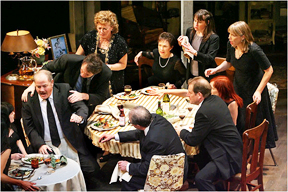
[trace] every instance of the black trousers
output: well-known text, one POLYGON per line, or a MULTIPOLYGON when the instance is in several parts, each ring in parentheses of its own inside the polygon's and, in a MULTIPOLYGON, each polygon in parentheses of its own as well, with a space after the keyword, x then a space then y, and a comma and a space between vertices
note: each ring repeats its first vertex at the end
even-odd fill
POLYGON ((206 166, 197 173, 195 177, 195 182, 197 187, 199 191, 216 191, 216 189, 213 183, 213 182, 218 180, 220 177, 220 172, 217 167, 215 163, 212 161, 210 161, 206 166))
POLYGON ((99 184, 99 180, 97 179, 98 175, 97 175, 100 169, 100 167, 97 162, 96 160, 91 154, 85 155, 78 153, 81 169, 83 173, 86 185, 87 190, 90 191, 96 191, 99 184))
POLYGON ((129 180, 131 181, 127 182, 123 180, 122 181, 122 189, 120 190, 125 191, 138 191, 140 189, 144 189, 145 181, 146 181, 146 177, 140 177, 134 176, 129 180))

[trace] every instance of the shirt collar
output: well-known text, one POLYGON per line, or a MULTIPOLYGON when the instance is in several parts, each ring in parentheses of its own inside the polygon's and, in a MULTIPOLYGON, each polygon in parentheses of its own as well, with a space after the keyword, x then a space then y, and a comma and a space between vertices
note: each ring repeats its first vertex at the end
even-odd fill
POLYGON ((150 124, 149 126, 145 128, 144 133, 145 137, 147 135, 150 127, 150 124))

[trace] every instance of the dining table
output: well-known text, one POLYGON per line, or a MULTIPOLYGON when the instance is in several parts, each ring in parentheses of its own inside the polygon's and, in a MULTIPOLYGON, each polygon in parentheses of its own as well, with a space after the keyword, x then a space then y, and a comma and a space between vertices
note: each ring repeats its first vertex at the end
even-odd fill
MULTIPOLYGON (((151 113, 155 113, 158 106, 158 101, 162 99, 157 96, 153 96, 146 92, 148 90, 154 88, 158 89, 158 87, 148 87, 141 89, 132 91, 132 94, 136 94, 136 97, 129 99, 122 99, 120 96, 124 95, 124 93, 119 93, 109 98, 102 103, 102 106, 109 106, 109 107, 117 110, 117 105, 122 104, 124 105, 124 111, 127 120, 125 126, 117 126, 112 129, 108 130, 104 130, 95 129, 92 125, 99 120, 101 117, 110 121, 119 121, 110 114, 98 112, 96 110, 97 106, 87 121, 87 125, 84 130, 84 133, 92 140, 92 144, 100 148, 104 151, 108 151, 113 154, 119 154, 123 157, 131 157, 137 159, 141 159, 140 148, 139 141, 127 142, 120 142, 113 139, 107 142, 103 143, 99 142, 100 137, 105 133, 110 134, 115 134, 119 132, 127 131, 136 129, 135 127, 128 123, 128 114, 130 110, 125 107, 126 105, 143 106, 148 109, 151 113)), ((170 121, 173 126, 184 126, 192 131, 193 129, 195 119, 195 115, 199 107, 196 105, 190 104, 187 98, 169 94, 170 100, 170 110, 167 114, 167 120, 170 121), (184 119, 182 121, 179 117, 177 112, 181 110, 186 110, 187 112, 184 119), (191 111, 188 110, 188 107, 192 107, 191 111), (174 110, 171 110, 173 105, 174 110)), ((184 148, 188 156, 198 155, 199 151, 199 146, 190 146, 186 144, 183 140, 181 140, 184 148)))
MULTIPOLYGON (((29 181, 35 183, 35 187, 36 185, 42 191, 86 191, 86 186, 85 182, 84 177, 79 164, 75 161, 69 158, 65 158, 67 159, 67 165, 57 165, 55 169, 50 165, 46 165, 45 163, 39 163, 39 167, 35 169, 29 176, 23 179, 25 181, 29 181)), ((31 164, 24 163, 23 159, 21 160, 11 160, 11 164, 8 171, 15 169, 31 169, 31 164)), ((22 190, 17 188, 19 186, 15 186, 16 190, 22 190)), ((41 156, 41 154, 37 154, 37 156, 41 156)))

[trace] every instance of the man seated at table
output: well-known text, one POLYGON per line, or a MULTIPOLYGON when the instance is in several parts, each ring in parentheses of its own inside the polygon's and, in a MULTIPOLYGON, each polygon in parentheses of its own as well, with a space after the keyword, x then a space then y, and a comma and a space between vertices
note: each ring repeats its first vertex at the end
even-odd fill
MULTIPOLYGON (((213 183, 219 179, 227 180, 228 179, 235 174, 241 172, 242 152, 242 141, 226 104, 220 97, 211 94, 211 87, 208 81, 202 77, 196 77, 188 81, 188 92, 185 90, 179 91, 174 93, 180 96, 188 96, 192 104, 200 105, 195 117, 195 123, 192 132, 177 126, 176 130, 182 140, 187 144, 191 146, 196 146, 202 144, 207 151, 209 155, 201 160, 212 159, 196 174, 195 181, 198 190, 215 191, 216 189, 213 183)), ((165 90, 161 91, 157 93, 164 94, 165 90)))
POLYGON ((87 190, 95 190, 97 181, 96 176, 100 168, 96 161, 87 149, 84 140, 83 133, 80 128, 80 127, 85 125, 88 114, 88 109, 84 102, 80 101, 73 103, 69 103, 67 98, 71 93, 69 84, 54 84, 51 71, 41 70, 34 75, 34 81, 36 88, 36 92, 32 97, 28 95, 28 101, 22 103, 22 115, 24 127, 34 150, 42 154, 49 154, 52 150, 74 160, 79 163, 79 161, 83 172, 86 184, 87 190))
MULTIPOLYGON (((161 116, 156 114, 152 114, 145 108, 141 106, 137 106, 129 112, 129 122, 137 129, 131 131, 119 132, 114 135, 104 134, 101 136, 99 141, 104 142, 114 139, 121 142, 135 141, 139 140, 140 144, 141 162, 137 163, 130 163, 127 161, 119 161, 118 164, 121 170, 129 172, 132 177, 129 182, 122 180, 122 190, 127 191, 136 191, 144 188, 145 181, 146 179, 150 161, 153 155, 168 155, 182 153, 186 154, 181 142, 176 132, 170 122, 168 122, 165 118, 161 116)), ((185 180, 188 169, 187 161, 186 163, 185 161, 184 180, 185 180)))
MULTIPOLYGON (((71 54, 66 54, 55 60, 50 62, 41 68, 57 73, 55 77, 55 83, 68 83, 75 90, 71 90, 71 94, 69 97, 69 102, 72 103, 84 100, 89 109, 89 115, 92 113, 96 105, 101 104, 109 97, 109 82, 112 72, 107 65, 94 53, 87 56, 71 54)), ((22 93, 22 100, 26 102, 28 93, 31 92, 31 96, 33 96, 35 89, 35 84, 33 83, 22 93)))

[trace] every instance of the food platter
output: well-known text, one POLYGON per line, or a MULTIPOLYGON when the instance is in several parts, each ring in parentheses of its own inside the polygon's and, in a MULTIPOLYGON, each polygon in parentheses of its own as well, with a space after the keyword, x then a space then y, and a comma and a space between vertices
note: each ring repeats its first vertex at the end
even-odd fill
POLYGON ((132 94, 127 95, 123 92, 121 93, 117 93, 119 94, 114 95, 117 99, 124 100, 134 100, 138 98, 140 96, 134 93, 130 93, 132 94))
POLYGON ((90 125, 91 128, 96 130, 99 131, 106 131, 116 128, 118 125, 118 123, 116 123, 112 120, 108 120, 104 118, 100 118, 95 122, 94 122, 91 124, 90 125))
POLYGON ((20 179, 24 178, 23 179, 27 178, 32 174, 33 170, 32 168, 22 167, 24 168, 19 168, 13 169, 9 171, 8 172, 8 176, 12 177, 13 178, 20 179))
POLYGON ((150 95, 150 92, 153 90, 159 90, 158 87, 149 87, 142 89, 141 92, 142 93, 146 95, 150 95))
POLYGON ((28 155, 27 155, 23 158, 21 160, 22 162, 27 164, 31 164, 32 157, 33 158, 38 158, 39 164, 43 163, 44 161, 44 156, 41 154, 30 154, 28 155))

